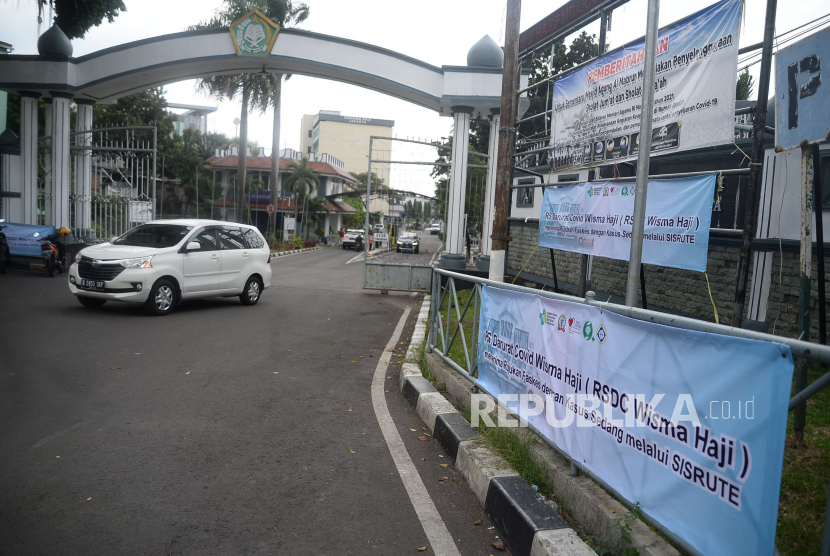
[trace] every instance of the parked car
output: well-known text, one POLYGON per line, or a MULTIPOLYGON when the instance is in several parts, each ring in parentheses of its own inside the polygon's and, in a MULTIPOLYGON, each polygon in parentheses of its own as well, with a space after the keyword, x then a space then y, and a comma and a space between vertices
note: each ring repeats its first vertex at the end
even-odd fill
POLYGON ((398 238, 396 252, 411 252, 417 254, 419 253, 420 238, 414 232, 405 232, 398 238))
POLYGON ((358 236, 363 237, 364 235, 364 230, 360 229, 346 229, 342 242, 342 249, 355 249, 355 241, 358 236))
POLYGON ((433 235, 437 235, 441 230, 441 225, 437 223, 431 225, 430 230, 430 234, 433 235))
POLYGON ((270 251, 261 233, 253 226, 208 220, 181 219, 154 221, 137 226, 111 242, 85 248, 79 252, 69 270, 69 288, 83 306, 100 307, 110 300, 143 304, 148 312, 155 315, 168 315, 183 299, 238 296, 244 305, 255 305, 271 282, 270 251))

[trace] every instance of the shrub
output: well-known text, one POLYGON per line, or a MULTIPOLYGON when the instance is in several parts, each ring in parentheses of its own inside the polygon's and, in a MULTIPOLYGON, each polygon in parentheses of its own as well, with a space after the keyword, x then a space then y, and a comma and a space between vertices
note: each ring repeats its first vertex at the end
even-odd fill
POLYGON ((296 236, 292 235, 291 240, 291 242, 295 248, 299 248, 303 247, 304 242, 303 238, 296 236))
POLYGON ((307 248, 310 247, 315 247, 317 243, 317 240, 308 240, 303 243, 303 246, 307 248))
POLYGON ((325 235, 325 232, 323 228, 319 226, 315 229, 315 235, 319 237, 321 237, 325 235))

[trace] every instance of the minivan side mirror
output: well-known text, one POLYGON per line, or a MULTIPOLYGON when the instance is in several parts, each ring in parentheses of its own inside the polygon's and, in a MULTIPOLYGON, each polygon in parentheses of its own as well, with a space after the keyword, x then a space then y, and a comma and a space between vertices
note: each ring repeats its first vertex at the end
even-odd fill
POLYGON ((193 251, 197 251, 201 250, 201 244, 197 241, 191 241, 187 244, 186 249, 187 252, 193 251))

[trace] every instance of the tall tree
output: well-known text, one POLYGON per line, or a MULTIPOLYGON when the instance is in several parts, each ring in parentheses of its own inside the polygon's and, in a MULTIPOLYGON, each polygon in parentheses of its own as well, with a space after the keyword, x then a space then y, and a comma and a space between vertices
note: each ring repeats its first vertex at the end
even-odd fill
MULTIPOLYGON (((278 187, 280 145, 281 105, 281 94, 283 79, 283 74, 276 73, 271 75, 272 87, 272 104, 274 109, 272 135, 271 169, 270 194, 272 202, 276 202, 278 187)), ((282 27, 299 25, 307 19, 310 12, 309 8, 305 3, 299 2, 295 3, 291 0, 266 0, 266 8, 264 12, 269 18, 282 28, 282 27)), ((270 216, 269 226, 275 228, 276 213, 270 216)), ((287 74, 286 79, 291 77, 287 74)))
POLYGON ((754 87, 754 79, 747 69, 739 75, 736 84, 736 100, 748 100, 753 93, 754 87))
MULTIPOLYGON (((282 75, 261 72, 253 74, 221 76, 200 79, 199 87, 213 96, 230 99, 236 96, 241 97, 242 103, 240 122, 240 151, 238 167, 238 176, 245 176, 247 168, 247 126, 248 106, 259 108, 263 113, 269 104, 274 105, 274 126, 272 146, 271 177, 270 189, 272 201, 276 200, 279 171, 279 128, 282 75)), ((212 19, 192 27, 193 29, 229 27, 232 23, 254 9, 258 9, 278 25, 282 27, 303 22, 309 16, 309 7, 303 3, 295 3, 290 0, 224 0, 224 8, 215 14, 212 19)), ((239 197, 240 201, 244 201, 245 178, 237 178, 243 192, 239 197)), ((237 220, 241 213, 237 209, 237 220)))
POLYGON ((219 99, 224 98, 232 100, 240 96, 241 100, 240 136, 237 175, 237 198, 235 202, 236 221, 246 221, 245 200, 245 187, 247 172, 247 149, 248 114, 253 109, 257 109, 263 114, 267 108, 271 97, 271 84, 269 76, 261 74, 240 74, 236 75, 221 75, 200 79, 197 86, 199 90, 219 99))
MULTIPOLYGON (((583 31, 572 42, 569 48, 560 40, 541 50, 530 60, 530 67, 529 86, 534 84, 578 65, 597 56, 598 50, 598 45, 595 41, 595 35, 590 35, 583 31)), ((519 124, 518 133, 519 140, 528 142, 543 141, 549 138, 550 129, 545 116, 519 124)), ((530 104, 527 114, 531 115, 538 114, 551 108, 552 82, 532 89, 527 93, 530 104)))
POLYGON ((309 159, 305 157, 299 162, 292 161, 288 166, 292 171, 291 175, 286 179, 284 184, 287 189, 292 192, 294 199, 294 210, 295 226, 299 227, 298 223, 299 205, 303 197, 310 193, 314 186, 319 185, 319 173, 309 166, 309 159))
POLYGON ((38 24, 42 23, 44 13, 47 9, 50 13, 54 13, 54 23, 71 39, 84 37, 86 32, 92 27, 100 25, 105 18, 111 23, 122 12, 127 11, 123 0, 36 0, 38 7, 38 24))

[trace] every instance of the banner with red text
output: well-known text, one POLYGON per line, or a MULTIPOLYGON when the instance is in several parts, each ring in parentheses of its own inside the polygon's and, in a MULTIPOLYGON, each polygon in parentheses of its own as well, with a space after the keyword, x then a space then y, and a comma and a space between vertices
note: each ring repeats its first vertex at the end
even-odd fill
MULTIPOLYGON (((659 31, 657 49, 653 131, 650 144, 653 155, 733 142, 734 136, 735 87, 742 0, 723 0, 659 31)), ((555 81, 553 87, 551 141, 553 165, 555 170, 607 164, 637 158, 641 140, 639 134, 643 86, 645 50, 644 39, 606 55, 555 81)))

